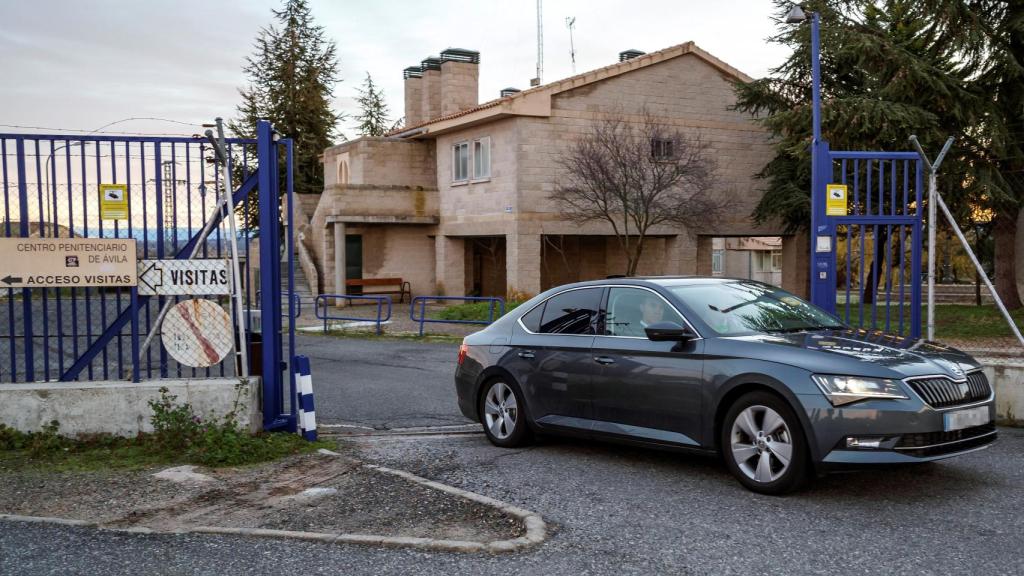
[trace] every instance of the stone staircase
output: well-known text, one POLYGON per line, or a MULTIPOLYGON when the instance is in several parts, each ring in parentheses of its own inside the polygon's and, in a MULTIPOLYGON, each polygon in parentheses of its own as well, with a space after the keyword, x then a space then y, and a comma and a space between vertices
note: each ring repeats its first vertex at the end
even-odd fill
MULTIPOLYGON (((315 305, 315 300, 310 288, 310 284, 301 266, 300 266, 296 260, 294 270, 295 274, 294 279, 294 292, 299 298, 301 302, 302 312, 302 316, 312 315, 315 305)), ((287 275, 288 263, 286 259, 281 264, 281 294, 288 292, 288 279, 287 275)), ((288 300, 282 297, 282 306, 286 308, 288 305, 288 300)))

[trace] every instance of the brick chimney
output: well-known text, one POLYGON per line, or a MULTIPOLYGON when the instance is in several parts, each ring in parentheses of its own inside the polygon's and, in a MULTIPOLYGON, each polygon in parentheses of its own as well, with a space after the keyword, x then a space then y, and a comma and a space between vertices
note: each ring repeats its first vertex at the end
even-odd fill
POLYGON ((404 85, 405 119, 404 126, 414 126, 423 122, 425 119, 422 113, 422 92, 423 86, 422 75, 422 70, 420 66, 412 66, 407 68, 403 71, 404 85))
POLYGON ((422 61, 421 66, 422 72, 421 107, 421 111, 424 121, 432 119, 441 116, 441 62, 440 58, 434 57, 428 57, 422 61))
POLYGON ((474 107, 478 104, 479 52, 457 48, 449 48, 441 52, 440 63, 440 116, 454 113, 474 107))

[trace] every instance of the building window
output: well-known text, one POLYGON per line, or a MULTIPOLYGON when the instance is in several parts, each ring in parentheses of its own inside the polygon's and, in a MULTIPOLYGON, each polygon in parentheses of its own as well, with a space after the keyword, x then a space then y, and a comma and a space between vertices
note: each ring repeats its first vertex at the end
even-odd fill
POLYGON ((452 179, 457 182, 469 180, 469 143, 464 142, 453 145, 453 174, 452 179))
POLYGON ((651 155, 654 160, 669 160, 674 159, 674 144, 672 139, 665 139, 651 138, 651 155))
POLYGON ((348 184, 349 179, 347 161, 341 161, 338 166, 338 184, 348 184))
POLYGON ((485 137, 473 141, 474 179, 482 179, 490 177, 490 137, 485 137))
POLYGON ((720 249, 717 249, 712 251, 712 274, 721 274, 723 271, 723 253, 724 251, 720 249))
POLYGON ((757 260, 758 262, 758 271, 767 272, 777 272, 781 270, 781 251, 775 250, 770 251, 759 251, 757 260))

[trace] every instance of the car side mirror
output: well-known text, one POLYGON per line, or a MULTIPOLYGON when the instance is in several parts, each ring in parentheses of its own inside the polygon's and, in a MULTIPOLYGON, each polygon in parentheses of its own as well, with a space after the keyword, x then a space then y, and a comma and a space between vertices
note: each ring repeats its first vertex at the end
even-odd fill
POLYGON ((654 341, 686 341, 697 337, 691 330, 671 321, 655 322, 645 328, 645 332, 649 340, 654 341))

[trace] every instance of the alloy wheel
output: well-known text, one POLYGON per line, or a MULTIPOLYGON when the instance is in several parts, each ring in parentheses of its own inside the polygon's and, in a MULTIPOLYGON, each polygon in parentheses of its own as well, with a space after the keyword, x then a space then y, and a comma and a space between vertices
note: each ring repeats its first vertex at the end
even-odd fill
POLYGON ((484 406, 485 424, 491 435, 503 441, 514 433, 519 417, 518 406, 515 395, 511 388, 503 382, 497 381, 490 387, 485 398, 484 406))
POLYGON ((785 474, 789 467, 793 457, 793 438, 788 425, 782 416, 771 408, 761 405, 754 405, 748 407, 738 414, 732 426, 730 438, 732 456, 741 471, 749 478, 759 483, 768 483, 777 480, 785 474))

